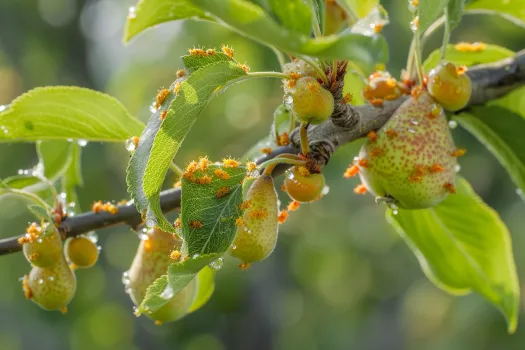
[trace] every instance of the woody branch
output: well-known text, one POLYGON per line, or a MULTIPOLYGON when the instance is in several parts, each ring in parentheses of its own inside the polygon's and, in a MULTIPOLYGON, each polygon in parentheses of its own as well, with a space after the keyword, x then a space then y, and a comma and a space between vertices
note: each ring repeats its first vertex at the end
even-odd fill
MULTIPOLYGON (((370 131, 378 129, 385 124, 397 109, 408 97, 401 97, 392 101, 385 101, 382 106, 374 106, 370 105, 356 106, 344 103, 342 94, 344 77, 340 76, 332 88, 336 103, 333 115, 329 120, 319 125, 311 126, 308 131, 310 145, 314 159, 322 165, 326 165, 334 152, 340 147, 345 144, 367 135, 370 131)), ((472 81, 472 93, 469 103, 463 111, 467 111, 470 107, 483 104, 489 101, 503 96, 518 87, 525 85, 525 49, 513 57, 489 64, 472 67, 467 73, 472 81)), ((75 236, 85 233, 125 223, 134 229, 142 224, 141 217, 134 205, 119 205, 117 214, 86 212, 66 219, 58 227, 64 238, 75 236)), ((160 197, 162 212, 167 213, 180 207, 181 197, 181 189, 177 188, 163 191, 160 197)), ((299 127, 292 132, 290 146, 276 148, 272 153, 257 160, 258 165, 283 153, 296 153, 300 152, 299 127)), ((0 240, 0 256, 22 250, 18 242, 21 235, 0 240)), ((285 165, 275 168, 274 175, 279 175, 286 169, 285 165)))

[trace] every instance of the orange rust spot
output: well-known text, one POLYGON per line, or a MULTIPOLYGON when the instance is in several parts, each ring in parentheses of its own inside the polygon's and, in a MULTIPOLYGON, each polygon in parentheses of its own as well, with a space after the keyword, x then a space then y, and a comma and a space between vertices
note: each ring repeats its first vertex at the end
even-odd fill
POLYGON ((244 271, 249 269, 251 267, 251 263, 242 263, 238 265, 239 268, 244 271))
POLYGON ((65 314, 69 311, 68 310, 67 306, 62 307, 59 311, 63 314, 65 314))
POLYGON ((456 68, 456 72, 458 76, 462 75, 466 73, 468 69, 467 68, 465 65, 461 65, 456 68))
POLYGON ((310 171, 308 170, 306 166, 299 166, 297 169, 298 171, 301 175, 306 177, 306 176, 310 175, 310 171))
POLYGON ((218 189, 216 193, 216 198, 221 198, 229 194, 230 192, 230 188, 228 187, 222 187, 218 189))
POLYGON ((413 25, 416 29, 419 28, 419 16, 416 16, 413 21, 412 20, 413 25))
POLYGON ((278 135, 277 138, 277 144, 280 146, 285 146, 289 144, 290 143, 289 136, 287 132, 285 132, 281 135, 278 135))
POLYGON ((231 158, 223 158, 223 163, 224 167, 229 168, 237 168, 240 164, 238 161, 231 158))
POLYGON ((216 54, 216 49, 207 49, 206 52, 207 55, 212 56, 216 54))
POLYGON ((426 170, 425 166, 421 165, 416 165, 416 166, 414 170, 414 174, 419 175, 424 175, 426 174, 426 170))
POLYGON ((180 188, 182 186, 182 182, 179 180, 173 184, 173 188, 180 188))
POLYGON ((181 256, 181 252, 179 250, 175 250, 170 253, 170 259, 177 260, 179 260, 181 256))
POLYGON ((139 138, 138 136, 134 136, 133 138, 132 136, 132 141, 136 149, 138 146, 139 142, 139 138))
POLYGON ((375 24, 373 30, 374 28, 374 32, 377 33, 381 33, 382 30, 384 26, 383 24, 375 24))
POLYGON ((178 94, 180 90, 182 85, 181 82, 176 82, 173 90, 175 94, 178 94))
POLYGON ((279 213, 278 218, 278 223, 280 224, 284 224, 287 219, 289 215, 288 211, 287 210, 283 210, 279 213))
POLYGON ((378 136, 376 132, 372 130, 373 131, 370 131, 367 135, 368 140, 371 142, 376 142, 378 138, 378 136))
POLYGON ((185 76, 185 71, 182 69, 180 69, 176 71, 176 76, 179 78, 181 78, 185 76))
POLYGON ((194 48, 192 49, 188 49, 188 51, 190 55, 199 56, 207 56, 207 54, 205 50, 198 48, 194 48))
POLYGON ((415 99, 417 100, 421 95, 424 91, 424 89, 420 86, 416 86, 412 89, 411 94, 411 96, 415 99))
POLYGON ((459 148, 461 149, 458 149, 452 152, 451 155, 454 157, 460 157, 465 155, 466 151, 467 150, 463 148, 459 148))
POLYGON ((91 207, 91 209, 94 213, 98 213, 102 211, 103 209, 103 204, 101 200, 94 202, 91 207))
POLYGON ((244 226, 244 221, 242 217, 238 217, 235 222, 235 224, 237 227, 241 227, 244 226))
POLYGON ((244 71, 245 71, 246 74, 248 74, 250 70, 250 68, 246 63, 242 64, 239 63, 237 66, 244 71))
POLYGON ((422 176, 418 175, 412 175, 408 177, 408 181, 411 182, 418 183, 422 182, 422 176))
POLYGON ((447 183, 443 185, 444 189, 446 189, 449 193, 454 194, 456 193, 456 189, 454 185, 455 184, 449 183, 447 183))
POLYGON ((438 105, 437 104, 433 106, 431 111, 428 115, 428 116, 430 119, 434 119, 438 117, 441 113, 442 112, 442 108, 438 105))
POLYGON ((212 178, 208 175, 207 174, 201 177, 196 179, 195 182, 199 184, 210 184, 212 182, 212 178))
POLYGON ((199 161, 198 165, 200 170, 204 172, 206 171, 210 163, 209 159, 206 157, 199 157, 199 161))
POLYGON ((195 220, 193 220, 189 222, 190 227, 195 229, 199 229, 203 227, 204 225, 201 221, 195 220))
POLYGON ((173 226, 175 227, 173 228, 182 228, 182 223, 180 218, 177 218, 174 222, 173 226))
POLYGON ((198 163, 195 161, 191 161, 187 166, 184 172, 193 174, 198 168, 198 163))
POLYGON ((27 299, 31 299, 33 295, 32 291, 28 284, 29 279, 29 275, 25 275, 22 281, 22 286, 25 298, 27 299))
POLYGON ((370 155, 372 158, 375 157, 380 156, 383 152, 383 150, 379 148, 373 148, 375 149, 371 150, 370 155))
POLYGON ((368 167, 368 160, 363 158, 364 159, 360 159, 357 163, 357 165, 361 167, 366 168, 368 167))
POLYGON ((143 239, 144 245, 144 250, 147 252, 151 252, 153 249, 153 245, 152 240, 147 237, 144 241, 143 239))
POLYGON ((168 95, 169 95, 170 91, 167 89, 161 89, 156 96, 155 101, 156 103, 155 106, 157 110, 162 104, 165 100, 168 95))
POLYGON ((109 202, 106 202, 106 203, 102 205, 102 210, 114 215, 118 213, 118 207, 113 204, 109 202))
POLYGON ((234 54, 234 49, 228 46, 224 45, 222 45, 221 48, 222 52, 231 58, 233 58, 234 54))
POLYGON ((412 0, 411 3, 411 5, 415 7, 419 6, 419 0, 412 0))
POLYGON ((267 217, 268 215, 268 214, 267 210, 263 209, 258 209, 250 211, 248 215, 252 218, 257 219, 263 219, 267 217))
POLYGON ((300 206, 300 202, 294 200, 288 204, 287 209, 288 211, 292 212, 297 210, 300 206))
POLYGON ((239 209, 241 210, 245 210, 251 207, 251 200, 247 200, 243 202, 239 205, 239 209))
POLYGON ((435 163, 433 164, 432 164, 430 168, 430 172, 434 173, 438 173, 443 171, 443 166, 439 165, 441 164, 435 163))
POLYGON ((160 120, 164 120, 166 118, 167 112, 168 111, 163 111, 160 116, 160 120))
POLYGON ((257 168, 257 164, 255 162, 249 161, 245 163, 246 167, 249 172, 253 172, 257 168))
POLYGON ((284 184, 281 184, 280 189, 281 191, 286 192, 287 192, 286 187, 284 184))
POLYGON ((364 184, 360 184, 356 186, 353 191, 356 195, 357 194, 363 195, 367 193, 368 191, 365 185, 364 184))
POLYGON ((346 104, 349 103, 351 103, 353 99, 353 95, 350 93, 346 93, 343 98, 342 102, 346 104))
POLYGON ((267 155, 271 154, 273 150, 271 149, 273 148, 267 147, 263 147, 265 148, 261 148, 260 151, 262 153, 267 155))
POLYGON ((286 86, 289 89, 293 89, 296 85, 296 80, 291 79, 287 81, 286 86))
POLYGON ((297 72, 292 72, 289 74, 290 78, 291 79, 296 80, 301 78, 302 76, 303 75, 297 72))
POLYGON ((218 169, 220 168, 214 170, 215 177, 216 175, 219 179, 226 180, 230 179, 230 175, 225 171, 222 169, 218 169))
POLYGON ((461 42, 457 44, 456 43, 455 48, 456 50, 462 52, 480 52, 485 50, 486 48, 486 44, 479 42, 470 43, 466 42, 461 42))
POLYGON ((370 100, 369 99, 369 103, 374 106, 382 106, 384 101, 383 99, 374 98, 370 100))
POLYGON ((385 133, 389 139, 392 139, 398 136, 397 130, 396 132, 394 129, 388 129, 384 131, 386 132, 385 133))
POLYGON ((343 176, 345 177, 343 178, 349 178, 353 177, 357 175, 359 171, 359 167, 356 165, 350 165, 346 170, 343 176))

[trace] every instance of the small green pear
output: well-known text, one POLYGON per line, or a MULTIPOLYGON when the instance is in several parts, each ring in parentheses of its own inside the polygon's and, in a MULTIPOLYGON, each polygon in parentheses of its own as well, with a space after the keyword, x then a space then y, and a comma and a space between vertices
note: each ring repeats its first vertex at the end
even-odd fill
POLYGON ((306 76, 297 80, 295 89, 292 93, 293 101, 292 110, 295 114, 298 121, 313 124, 319 124, 327 120, 332 115, 334 108, 334 98, 330 91, 326 90, 316 79, 306 76))
POLYGON ((32 265, 40 267, 49 267, 55 264, 62 259, 62 242, 60 234, 54 225, 50 224, 42 228, 38 227, 38 230, 36 223, 29 227, 35 228, 34 232, 39 231, 42 232, 32 238, 30 242, 23 242, 23 253, 26 258, 32 265))
POLYGON ((435 68, 431 70, 428 76, 427 88, 433 98, 449 111, 457 111, 465 107, 470 99, 472 89, 470 77, 465 72, 465 67, 458 67, 452 63, 448 62, 445 62, 440 64, 435 68))
POLYGON ((402 208, 411 209, 429 208, 438 204, 447 197, 449 193, 454 192, 457 162, 456 157, 457 153, 443 109, 437 105, 428 93, 422 92, 418 97, 411 97, 400 106, 386 124, 376 133, 370 133, 368 139, 361 149, 357 163, 361 180, 368 190, 385 201, 392 202, 402 208))
MULTIPOLYGON (((181 241, 174 238, 172 234, 156 229, 151 229, 146 232, 145 237, 141 241, 131 267, 127 273, 126 289, 135 305, 140 305, 146 294, 147 288, 158 278, 167 273, 168 266, 176 262, 170 256, 170 251, 181 248, 181 241)), ((146 315, 159 323, 164 323, 178 320, 187 314, 196 294, 197 288, 197 280, 193 279, 182 291, 172 297, 168 303, 154 313, 146 313, 146 315)))
POLYGON ((96 243, 92 241, 89 237, 83 236, 79 236, 77 237, 71 237, 66 240, 64 247, 65 255, 73 265, 74 267, 85 268, 93 266, 98 260, 99 251, 96 243))
POLYGON ((301 202, 309 202, 319 198, 320 197, 325 186, 325 179, 322 173, 310 174, 305 166, 301 167, 294 166, 286 172, 284 183, 287 192, 291 199, 301 202))
POLYGON ((67 306, 74 296, 76 289, 76 278, 74 273, 68 265, 63 255, 55 264, 49 267, 42 267, 34 266, 28 275, 24 276, 23 283, 23 287, 26 298, 30 299, 41 307, 46 310, 58 310, 65 312, 67 306))
POLYGON ((238 227, 236 237, 232 246, 229 250, 229 254, 240 259, 246 267, 251 263, 263 260, 271 254, 276 245, 278 234, 278 201, 272 177, 264 174, 254 180, 246 194, 244 205, 246 208, 241 220, 238 220, 238 227))

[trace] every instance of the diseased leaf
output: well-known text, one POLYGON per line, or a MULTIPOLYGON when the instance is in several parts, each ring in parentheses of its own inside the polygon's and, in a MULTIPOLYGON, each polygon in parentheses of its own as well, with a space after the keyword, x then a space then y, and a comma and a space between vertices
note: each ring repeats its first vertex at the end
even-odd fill
POLYGON ((137 311, 138 316, 139 315, 144 312, 154 312, 158 310, 163 306, 168 303, 172 296, 176 295, 186 287, 197 275, 200 271, 221 256, 218 254, 211 254, 207 255, 203 255, 190 258, 182 262, 172 264, 168 269, 168 274, 160 277, 148 288, 146 294, 137 311), (169 298, 167 298, 162 294, 166 288, 171 288, 170 293, 165 293, 171 297, 169 298))
POLYGON ((94 90, 76 87, 53 86, 33 89, 17 98, 4 110, 0 114, 0 123, 4 132, 0 134, 0 142, 51 140, 64 140, 78 139, 98 141, 123 141, 132 136, 140 134, 144 126, 140 121, 131 115, 119 101, 110 96, 94 90))
POLYGON ((387 213, 387 218, 413 251, 427 277, 439 287, 450 293, 460 295, 475 291, 479 293, 502 311, 507 320, 509 333, 513 333, 517 327, 519 300, 519 286, 514 262, 510 235, 505 225, 496 212, 485 204, 475 193, 466 180, 459 178, 457 182, 457 193, 449 196, 439 205, 433 208, 418 210, 406 210, 398 209, 398 214, 394 215, 390 209, 387 213))
POLYGON ((129 42, 135 36, 141 32, 160 23, 188 18, 209 19, 202 10, 192 4, 192 0, 142 0, 137 3, 136 7, 131 8, 128 15, 124 31, 124 42, 129 42))
POLYGON ((525 26, 525 1, 519 0, 473 0, 468 3, 466 7, 469 10, 490 10, 505 16, 515 22, 520 21, 522 26, 525 26))
POLYGON ((225 85, 236 79, 248 74, 233 61, 225 61, 210 64, 195 71, 185 80, 180 84, 180 89, 177 96, 171 91, 162 105, 152 116, 140 138, 139 144, 129 163, 127 176, 128 190, 135 202, 138 210, 142 213, 148 226, 156 226, 165 231, 173 232, 173 226, 165 218, 160 207, 160 193, 165 176, 172 161, 197 117, 214 95, 225 85), (164 119, 160 117, 165 110, 164 119))
POLYGON ((215 271, 207 265, 197 275, 198 291, 192 304, 189 309, 189 313, 196 311, 206 304, 213 294, 215 288, 215 284, 214 280, 215 276, 215 271))
POLYGON ((186 70, 188 74, 207 66, 213 63, 222 62, 236 62, 233 58, 221 52, 217 52, 212 55, 186 55, 181 58, 183 62, 186 70))
POLYGON ((191 256, 195 254, 222 253, 228 249, 235 238, 236 229, 235 220, 242 215, 239 205, 243 202, 241 184, 246 175, 245 167, 230 168, 219 165, 209 165, 205 171, 199 169, 189 176, 185 176, 182 181, 181 213, 180 217, 182 224, 182 235, 184 239, 183 249, 191 256), (202 179, 210 179, 210 183, 204 183, 202 179))
MULTIPOLYGON (((502 47, 496 45, 484 44, 484 49, 477 51, 472 51, 458 50, 461 46, 450 44, 447 48, 446 56, 448 61, 458 65, 464 65, 469 66, 493 62, 513 56, 514 52, 502 47)), ((432 69, 437 66, 440 61, 440 57, 441 55, 440 50, 435 50, 428 56, 423 65, 424 69, 427 73, 432 69)))
POLYGON ((304 0, 289 0, 285 1, 279 0, 269 0, 270 4, 274 13, 279 20, 288 30, 309 36, 312 31, 312 21, 313 13, 309 5, 306 4, 304 0))
POLYGON ((52 181, 56 180, 65 173, 71 161, 71 150, 73 146, 73 142, 63 141, 38 141, 36 144, 37 153, 39 158, 39 167, 43 167, 43 173, 44 177, 52 181))

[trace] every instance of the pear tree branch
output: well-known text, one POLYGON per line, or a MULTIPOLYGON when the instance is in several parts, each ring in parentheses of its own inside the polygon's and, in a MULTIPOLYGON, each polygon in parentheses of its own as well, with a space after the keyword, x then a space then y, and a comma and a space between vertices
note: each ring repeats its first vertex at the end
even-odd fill
MULTIPOLYGON (((382 106, 363 105, 359 106, 343 103, 343 75, 331 87, 336 103, 332 117, 327 121, 319 125, 309 126, 308 135, 313 156, 321 165, 325 165, 337 149, 342 146, 366 135, 372 130, 376 130, 385 124, 396 110, 408 98, 405 96, 392 101, 385 101, 382 106)), ((525 50, 521 50, 516 56, 490 64, 476 66, 469 69, 467 73, 472 81, 472 94, 469 102, 465 110, 475 105, 481 105, 489 101, 503 96, 513 90, 525 84, 525 50)), ((105 212, 86 212, 67 219, 60 224, 59 229, 64 237, 69 237, 125 223, 134 229, 142 224, 140 215, 133 204, 118 206, 118 211, 115 215, 105 212)), ((163 191, 160 197, 162 211, 166 213, 180 208, 181 192, 179 188, 163 191)), ((300 153, 299 127, 292 132, 291 139, 291 145, 275 149, 272 153, 257 160, 258 165, 283 153, 300 153)), ((21 235, 0 240, 0 256, 22 250, 17 240, 21 235)), ((279 176, 287 167, 283 165, 276 168, 273 174, 279 176)))

